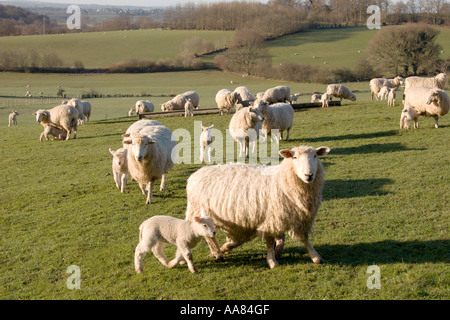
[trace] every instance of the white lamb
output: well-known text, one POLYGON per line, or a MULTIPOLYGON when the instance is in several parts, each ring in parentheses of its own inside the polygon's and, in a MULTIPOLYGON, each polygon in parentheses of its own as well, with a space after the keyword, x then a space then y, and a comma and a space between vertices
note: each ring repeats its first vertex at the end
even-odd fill
POLYGON ((125 148, 120 148, 115 151, 110 148, 109 147, 109 151, 113 157, 112 164, 112 169, 115 183, 117 188, 123 193, 125 192, 128 176, 128 162, 127 158, 128 150, 125 148))
POLYGON ((262 123, 264 120, 264 116, 260 112, 257 107, 252 106, 250 107, 243 108, 234 114, 230 121, 229 127, 229 131, 234 140, 239 143, 240 148, 239 157, 242 157, 245 152, 246 158, 249 158, 249 147, 250 143, 253 143, 253 153, 256 147, 256 142, 259 136, 262 127, 262 123))
POLYGON ((45 110, 41 109, 32 114, 36 116, 37 122, 43 125, 47 124, 66 131, 66 140, 69 140, 72 129, 74 130, 73 140, 77 135, 78 122, 77 124, 78 117, 78 113, 77 109, 71 106, 67 105, 60 105, 49 110, 45 110))
POLYGON ((408 106, 405 106, 402 110, 400 121, 400 128, 410 129, 411 125, 410 126, 411 121, 414 121, 414 129, 418 128, 418 113, 412 108, 408 106))
POLYGON ((388 106, 395 106, 396 90, 398 89, 394 88, 392 88, 389 90, 388 97, 388 106))
POLYGON ((330 100, 334 97, 339 98, 342 102, 342 99, 347 99, 352 101, 356 101, 356 96, 346 87, 340 84, 329 84, 327 88, 326 93, 330 96, 330 100))
POLYGON ((9 118, 8 127, 12 126, 16 126, 17 124, 17 117, 19 114, 17 111, 13 110, 12 111, 9 115, 9 118))
POLYGON ((408 92, 405 98, 405 107, 412 107, 419 116, 433 117, 435 121, 435 127, 438 128, 438 119, 448 113, 450 108, 450 99, 447 93, 439 88, 419 87, 411 87, 408 92))
POLYGON ((186 261, 189 269, 192 274, 198 272, 193 260, 191 249, 196 246, 202 237, 214 237, 216 233, 212 218, 204 216, 200 216, 193 217, 192 222, 168 216, 153 216, 141 224, 139 228, 139 243, 135 250, 135 271, 139 274, 143 272, 143 259, 148 252, 152 251, 155 257, 167 268, 172 268, 182 261, 186 261), (170 262, 163 252, 164 245, 169 243, 177 246, 176 256, 170 262))
POLYGON ((320 101, 322 104, 322 108, 328 108, 329 106, 330 97, 329 97, 328 93, 325 93, 321 95, 320 101))
POLYGON ((314 221, 322 201, 322 191, 325 179, 324 169, 318 157, 328 154, 330 149, 326 147, 314 148, 301 145, 290 150, 284 149, 280 151, 280 155, 285 158, 278 166, 268 166, 244 164, 239 163, 222 165, 204 166, 190 176, 187 182, 187 202, 186 219, 191 220, 200 213, 203 208, 207 215, 213 218, 216 228, 223 230, 227 236, 227 241, 221 248, 216 238, 205 237, 211 250, 212 255, 218 259, 222 258, 224 253, 228 253, 234 248, 256 237, 263 237, 266 241, 268 263, 271 269, 278 265, 275 252, 281 255, 279 248, 284 245, 282 234, 287 231, 292 237, 301 241, 305 244, 307 251, 314 263, 323 263, 322 259, 313 247, 308 238, 312 230, 314 221))
POLYGON ((86 121, 83 108, 84 106, 79 99, 75 98, 73 98, 68 101, 67 100, 67 105, 74 107, 78 112, 78 121, 79 119, 78 124, 86 124, 86 121))
POLYGON ((161 179, 160 191, 165 190, 165 180, 167 172, 173 167, 172 153, 176 154, 176 141, 172 141, 172 132, 166 127, 157 121, 144 119, 136 122, 129 127, 123 137, 123 145, 128 151, 128 167, 131 177, 138 182, 140 188, 143 195, 147 195, 146 204, 151 204, 152 200, 153 187, 156 180, 161 179))
POLYGON ((369 81, 369 86, 371 90, 371 100, 373 100, 374 96, 378 101, 378 94, 382 87, 386 85, 389 89, 392 88, 399 88, 399 86, 403 84, 404 80, 402 77, 398 76, 392 79, 384 78, 377 78, 371 79, 370 83, 369 81))
POLYGON ((194 106, 190 99, 187 99, 184 107, 185 109, 185 117, 192 116, 194 116, 194 111, 193 113, 194 107, 194 106))
POLYGON ((291 91, 290 87, 286 86, 276 86, 276 87, 266 90, 262 98, 262 100, 264 100, 270 104, 289 101, 289 103, 292 103, 291 98, 291 91))
POLYGON ((128 116, 133 116, 134 110, 135 109, 131 108, 130 109, 128 112, 128 116))
POLYGON ((136 114, 138 114, 138 115, 145 112, 154 112, 154 105, 151 101, 147 100, 138 100, 135 105, 136 114))
POLYGON ((434 77, 430 78, 414 76, 406 78, 405 83, 404 95, 405 97, 410 88, 417 87, 421 87, 438 88, 444 90, 446 85, 447 79, 447 77, 445 73, 440 73, 434 77))
POLYGON ((220 110, 220 115, 224 115, 223 114, 225 110, 229 115, 231 111, 231 110, 236 103, 244 101, 238 92, 232 92, 231 90, 227 89, 222 89, 217 92, 217 93, 215 97, 215 101, 219 110, 220 110))
POLYGON ((321 101, 322 95, 320 94, 313 94, 311 97, 311 103, 315 103, 317 99, 318 100, 319 100, 320 103, 321 101))
POLYGON ((291 94, 291 103, 297 102, 298 98, 298 96, 299 98, 301 94, 299 93, 294 93, 296 94, 291 94))
POLYGON ((214 141, 214 136, 212 136, 212 134, 211 129, 215 126, 213 125, 206 127, 202 125, 202 132, 200 136, 200 160, 203 164, 204 160, 204 156, 206 152, 207 156, 207 159, 208 163, 212 163, 212 144, 214 141))
POLYGON ((378 99, 381 100, 388 99, 389 92, 390 90, 388 86, 383 86, 378 93, 378 99))
POLYGON ((51 125, 45 124, 43 124, 44 128, 44 130, 41 134, 39 139, 42 143, 44 136, 48 142, 49 139, 48 136, 51 135, 53 136, 53 140, 65 140, 67 135, 66 131, 62 130, 51 125))
POLYGON ((257 107, 264 117, 264 120, 262 124, 262 128, 263 132, 267 135, 271 135, 271 138, 275 140, 276 143, 279 143, 279 139, 277 135, 272 135, 272 130, 278 130, 281 140, 283 137, 283 132, 287 130, 286 141, 290 140, 289 139, 289 135, 291 128, 292 130, 294 115, 295 113, 293 108, 290 104, 284 103, 278 103, 270 105, 263 100, 256 100, 254 106, 257 107))

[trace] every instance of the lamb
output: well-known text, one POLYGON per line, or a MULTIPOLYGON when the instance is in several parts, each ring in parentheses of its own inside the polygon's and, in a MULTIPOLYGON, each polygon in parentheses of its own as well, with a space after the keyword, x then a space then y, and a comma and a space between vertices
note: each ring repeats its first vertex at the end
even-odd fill
POLYGON ((420 77, 415 76, 409 77, 405 79, 405 84, 404 95, 405 97, 410 88, 417 87, 423 87, 438 88, 444 90, 446 85, 447 79, 447 77, 445 73, 441 73, 432 78, 420 77))
POLYGON ((161 179, 160 191, 165 190, 165 181, 167 172, 173 167, 174 163, 171 155, 176 153, 176 142, 171 139, 172 133, 169 129, 157 121, 144 119, 136 122, 129 127, 123 137, 123 145, 128 151, 127 161, 129 172, 132 178, 137 181, 143 195, 147 195, 146 204, 151 204, 154 183, 157 179, 161 179))
POLYGON ((19 114, 17 111, 13 110, 12 111, 9 115, 9 118, 8 127, 12 126, 16 126, 17 124, 17 117, 19 114))
POLYGON ((217 93, 215 97, 215 101, 219 110, 220 110, 220 115, 223 115, 224 111, 227 111, 228 114, 230 114, 232 108, 236 103, 241 102, 242 102, 242 98, 238 92, 232 92, 231 90, 227 89, 222 89, 217 92, 217 93))
POLYGON ((325 93, 321 95, 320 101, 322 104, 322 108, 328 108, 329 104, 330 97, 329 97, 328 93, 325 93))
POLYGON ((389 92, 390 90, 388 86, 383 86, 378 93, 378 96, 379 100, 388 99, 389 92))
POLYGON ((299 93, 294 93, 296 94, 291 94, 291 103, 296 102, 297 102, 298 98, 301 94, 299 93))
POLYGON ((202 132, 200 136, 200 160, 203 164, 204 160, 204 156, 206 152, 208 158, 207 160, 209 164, 210 163, 212 162, 212 144, 214 141, 214 136, 212 136, 212 134, 211 130, 214 126, 214 123, 212 126, 206 127, 202 125, 202 132))
POLYGON ((411 121, 414 121, 414 129, 418 128, 418 113, 412 108, 408 106, 405 106, 402 111, 400 121, 400 129, 404 128, 409 129, 410 129, 410 125, 411 121))
POLYGON ((394 88, 392 88, 389 90, 388 97, 388 106, 395 106, 396 90, 398 89, 394 88))
POLYGON ((40 109, 33 113, 36 117, 37 122, 43 125, 47 124, 62 129, 66 132, 66 140, 69 140, 72 129, 74 129, 73 139, 76 139, 78 126, 77 119, 78 121, 78 111, 75 107, 68 105, 60 105, 49 110, 40 109))
POLYGON ((228 253, 234 248, 258 236, 266 238, 267 260, 270 268, 278 266, 275 253, 281 254, 280 249, 284 244, 282 233, 289 231, 290 236, 301 241, 305 244, 308 253, 314 263, 323 263, 322 259, 313 247, 308 237, 312 230, 314 221, 320 207, 322 199, 322 191, 324 184, 324 169, 318 157, 329 153, 330 148, 326 147, 315 148, 307 146, 299 146, 290 150, 284 149, 280 151, 280 155, 284 158, 280 164, 275 166, 267 166, 235 163, 222 165, 204 166, 189 177, 187 183, 187 202, 186 219, 191 221, 203 208, 205 214, 213 218, 216 228, 223 230, 227 236, 227 242, 220 248, 216 237, 205 237, 214 258, 221 259, 224 253, 228 253))
POLYGON ((129 112, 128 110, 128 116, 133 116, 134 111, 133 108, 130 108, 129 112))
POLYGON ((329 84, 327 88, 326 92, 329 96, 331 101, 332 97, 334 97, 339 98, 342 102, 342 99, 347 99, 352 101, 356 101, 356 96, 346 87, 340 84, 329 84))
POLYGON ((83 108, 84 106, 79 99, 73 98, 67 102, 67 105, 74 107, 78 112, 78 119, 82 121, 77 122, 80 124, 81 123, 86 124, 86 121, 83 108))
POLYGON ((116 186, 120 191, 121 193, 125 193, 125 188, 127 183, 128 175, 128 159, 127 161, 128 150, 125 148, 120 148, 115 151, 110 148, 109 147, 109 151, 113 157, 112 164, 112 168, 114 179, 116 186))
POLYGON ((422 116, 433 117, 435 121, 435 128, 438 128, 438 118, 444 116, 449 112, 450 106, 450 99, 447 93, 439 88, 421 87, 411 87, 408 92, 405 99, 404 107, 410 107, 414 109, 417 114, 422 116))
POLYGON ((262 121, 264 121, 264 116, 260 112, 257 106, 253 106, 249 107, 243 108, 235 113, 231 119, 229 125, 229 130, 231 135, 234 139, 240 146, 240 150, 239 157, 242 157, 245 151, 246 158, 249 158, 249 147, 250 143, 254 143, 253 148, 253 153, 255 150, 256 144, 260 131, 262 127, 262 121))
POLYGON ((315 103, 317 101, 315 100, 323 101, 321 100, 322 96, 321 94, 320 94, 313 94, 311 97, 311 103, 315 103))
POLYGON ((378 94, 382 87, 386 85, 389 89, 392 88, 397 88, 397 90, 399 86, 403 84, 404 80, 402 77, 398 76, 392 79, 382 78, 377 78, 371 79, 370 83, 369 81, 369 86, 371 90, 371 100, 373 100, 374 96, 378 101, 378 94))
POLYGON ((291 93, 290 95, 291 90, 290 87, 286 86, 276 86, 276 87, 266 90, 262 98, 262 100, 264 100, 270 104, 289 101, 289 103, 292 103, 291 98, 291 93))
POLYGON ((39 139, 42 143, 44 136, 48 142, 49 139, 48 136, 51 135, 54 137, 53 140, 65 140, 67 136, 67 135, 66 131, 62 130, 51 125, 46 124, 42 126, 44 126, 44 130, 41 134, 39 139))
POLYGON ((186 261, 189 269, 192 274, 198 272, 193 260, 191 249, 196 246, 202 237, 214 237, 216 233, 212 218, 205 216, 200 216, 193 217, 193 221, 182 220, 174 217, 157 215, 150 218, 142 223, 139 228, 139 242, 135 250, 135 271, 140 275, 143 271, 143 259, 148 252, 152 251, 155 257, 167 268, 172 268, 182 261, 186 261), (164 245, 169 243, 177 246, 176 256, 170 262, 163 252, 164 245))
POLYGON ((138 100, 135 105, 136 114, 138 114, 138 115, 145 112, 154 112, 154 104, 148 100, 138 100))
POLYGON ((194 116, 193 108, 194 110, 194 108, 193 104, 190 99, 187 99, 185 105, 185 117, 192 116, 194 116))
POLYGON ((286 140, 287 142, 289 139, 289 134, 291 129, 293 125, 294 113, 295 113, 293 108, 290 104, 284 103, 278 103, 270 105, 263 100, 257 101, 256 100, 254 104, 262 114, 264 116, 264 120, 262 124, 262 129, 265 130, 266 134, 270 134, 273 139, 279 144, 279 140, 277 136, 271 134, 274 129, 278 130, 282 139, 284 131, 287 131, 286 140))

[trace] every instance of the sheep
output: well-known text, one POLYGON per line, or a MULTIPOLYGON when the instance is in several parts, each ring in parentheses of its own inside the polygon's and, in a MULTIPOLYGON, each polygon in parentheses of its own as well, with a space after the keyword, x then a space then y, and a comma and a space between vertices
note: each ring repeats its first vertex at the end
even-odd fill
POLYGON ((256 144, 260 131, 262 127, 262 121, 264 121, 264 116, 260 112, 257 106, 252 106, 243 108, 235 113, 231 119, 229 125, 229 131, 234 140, 240 144, 240 150, 239 157, 242 157, 245 151, 246 158, 249 158, 249 147, 250 143, 254 143, 253 148, 253 153, 255 150, 256 144))
POLYGON ((417 129, 418 127, 418 113, 412 108, 408 106, 405 106, 402 110, 400 121, 400 129, 404 128, 406 129, 410 129, 410 122, 414 120, 414 128, 417 129))
POLYGON ((179 94, 174 97, 170 100, 166 102, 161 105, 161 109, 162 111, 183 110, 187 99, 190 99, 193 104, 195 109, 199 109, 199 103, 200 99, 198 93, 194 91, 188 91, 181 94, 179 94))
POLYGON ((194 116, 194 112, 193 111, 194 107, 193 104, 190 99, 186 99, 186 102, 184 107, 185 109, 185 117, 192 116, 194 116))
POLYGON ((44 125, 44 130, 41 134, 39 139, 42 143, 44 136, 48 142, 49 139, 48 136, 51 135, 54 137, 53 140, 65 140, 67 136, 67 132, 51 125, 45 124, 44 125))
POLYGON ((25 95, 25 97, 32 97, 32 95, 30 91, 27 91, 25 95))
POLYGON ((291 91, 290 87, 286 86, 276 86, 276 87, 266 90, 262 98, 262 100, 264 100, 270 104, 289 101, 290 104, 291 102, 292 104, 290 91, 291 91))
POLYGON ((279 144, 279 140, 276 135, 272 136, 271 132, 275 129, 279 131, 282 140, 284 130, 287 131, 286 140, 287 142, 289 139, 289 134, 291 129, 293 125, 294 113, 295 113, 293 108, 290 104, 284 103, 278 103, 270 105, 263 100, 257 101, 256 100, 254 104, 262 114, 264 116, 264 120, 262 124, 262 129, 266 131, 266 135, 270 134, 273 139, 279 144))
POLYGON ((322 108, 328 108, 329 106, 329 102, 330 98, 328 94, 328 93, 325 92, 325 93, 321 95, 320 101, 322 104, 322 108))
POLYGON ((128 112, 128 116, 133 116, 134 110, 135 109, 131 108, 130 109, 128 112))
POLYGON ((90 122, 89 121, 91 114, 91 103, 87 101, 80 101, 81 105, 83 106, 82 108, 83 112, 82 110, 86 122, 90 122))
POLYGON ((341 102, 342 100, 343 99, 347 99, 352 101, 356 101, 356 96, 346 87, 340 84, 329 84, 327 88, 326 92, 329 96, 331 101, 332 96, 333 97, 340 98, 341 102))
POLYGON ((383 100, 388 98, 388 95, 390 90, 388 86, 383 86, 380 90, 377 95, 378 95, 379 100, 383 100))
POLYGON ((441 73, 431 78, 413 76, 405 79, 405 83, 404 96, 405 97, 410 88, 417 87, 423 87, 438 88, 444 90, 446 85, 447 79, 447 77, 445 73, 441 73))
POLYGON ((140 275, 143 271, 143 259, 148 252, 152 251, 155 257, 167 268, 172 268, 180 262, 183 261, 187 262, 188 268, 191 273, 198 272, 193 260, 191 249, 196 246, 202 237, 214 237, 216 233, 213 221, 210 217, 204 216, 198 216, 194 217, 192 222, 168 216, 156 215, 143 222, 139 227, 139 242, 135 250, 135 257, 134 261, 135 267, 135 271, 140 275), (174 260, 169 261, 163 251, 164 245, 168 243, 178 246, 174 260))
POLYGON ((66 140, 69 140, 72 129, 73 128, 74 132, 73 139, 76 139, 78 126, 77 119, 78 121, 78 111, 75 107, 67 105, 60 105, 49 110, 45 110, 41 109, 37 110, 33 115, 36 116, 36 121, 44 126, 46 124, 65 130, 66 134, 66 140))
POLYGON ((220 110, 220 115, 223 115, 224 111, 227 111, 227 114, 230 114, 232 107, 237 103, 242 102, 242 98, 238 92, 232 92, 231 90, 227 89, 222 89, 217 92, 217 93, 215 97, 215 101, 219 110, 220 110))
POLYGON ((9 115, 9 118, 8 127, 12 126, 16 126, 17 124, 17 117, 19 114, 17 111, 13 110, 12 111, 9 115))
POLYGON ((383 86, 387 86, 389 88, 397 88, 401 85, 403 84, 404 80, 402 77, 398 76, 392 79, 382 78, 375 78, 370 80, 369 85, 369 86, 371 90, 371 101, 375 97, 377 101, 378 99, 378 94, 381 89, 383 86))
POLYGON ((136 114, 138 114, 138 115, 145 112, 153 112, 154 110, 154 104, 148 100, 138 100, 135 105, 136 114))
POLYGON ((244 107, 249 107, 251 104, 251 102, 255 101, 255 97, 252 93, 248 88, 244 86, 239 86, 241 87, 238 87, 233 91, 239 93, 242 101, 238 101, 236 104, 236 111, 237 111, 244 107))
POLYGON ((389 90, 388 97, 388 106, 395 106, 396 90, 398 89, 394 88, 392 88, 389 90))
POLYGON ((313 94, 311 97, 311 103, 315 103, 317 99, 318 100, 321 101, 322 95, 320 94, 313 94))
POLYGON ((294 93, 296 94, 291 94, 291 105, 293 102, 297 102, 298 98, 301 94, 299 93, 294 93))
POLYGON ((284 149, 279 152, 284 159, 279 165, 269 166, 250 164, 232 164, 205 166, 192 174, 187 181, 187 200, 186 219, 191 221, 203 208, 205 214, 213 218, 216 228, 223 230, 227 236, 227 242, 220 248, 216 237, 205 238, 210 248, 212 256, 221 259, 224 253, 228 253, 234 248, 258 236, 265 237, 267 249, 267 261, 271 269, 279 265, 274 254, 281 255, 280 249, 284 244, 282 233, 289 231, 290 236, 303 242, 314 263, 322 263, 323 260, 313 247, 307 236, 312 232, 313 223, 321 204, 324 181, 324 168, 318 157, 330 153, 330 148, 326 147, 315 148, 307 146, 300 146, 290 149, 284 149))
POLYGON ((127 161, 128 150, 125 148, 120 148, 115 151, 109 147, 109 151, 113 157, 112 164, 112 168, 114 179, 116 186, 120 191, 121 193, 125 193, 125 188, 127 183, 128 175, 128 159, 127 161))
POLYGON ((194 110, 199 108, 199 104, 200 98, 197 92, 195 91, 188 91, 181 94, 186 98, 184 99, 189 100, 192 102, 194 110))
POLYGON ((408 92, 405 98, 405 107, 410 107, 414 109, 417 114, 422 116, 433 117, 435 121, 435 128, 438 128, 438 118, 444 116, 449 112, 450 106, 450 99, 447 93, 439 88, 421 87, 411 87, 408 92))
POLYGON ((202 125, 202 132, 200 136, 200 162, 203 163, 204 161, 204 157, 205 153, 206 153, 208 157, 207 161, 210 163, 212 162, 212 144, 214 141, 214 136, 212 136, 212 134, 211 129, 214 127, 214 123, 212 126, 206 127, 202 125))
POLYGON ((71 106, 78 110, 78 120, 82 120, 77 122, 79 123, 86 124, 86 121, 83 109, 84 106, 79 99, 73 98, 68 101, 67 100, 67 105, 71 106))
POLYGON ((265 93, 266 92, 258 92, 256 95, 256 99, 262 99, 265 93))
POLYGON ((161 179, 160 191, 165 190, 165 181, 167 172, 173 167, 174 163, 171 155, 176 151, 176 142, 171 139, 172 133, 169 129, 157 121, 144 119, 136 122, 129 127, 123 137, 123 145, 128 151, 127 161, 129 172, 132 178, 137 181, 143 195, 147 195, 146 204, 151 204, 154 183, 157 179, 161 179))

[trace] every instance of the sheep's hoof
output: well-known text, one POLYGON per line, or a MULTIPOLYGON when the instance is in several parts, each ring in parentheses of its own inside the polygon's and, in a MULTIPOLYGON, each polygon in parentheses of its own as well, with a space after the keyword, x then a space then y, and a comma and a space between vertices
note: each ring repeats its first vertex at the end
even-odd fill
POLYGON ((314 258, 313 261, 314 264, 323 264, 326 262, 320 257, 316 257, 318 258, 314 258))

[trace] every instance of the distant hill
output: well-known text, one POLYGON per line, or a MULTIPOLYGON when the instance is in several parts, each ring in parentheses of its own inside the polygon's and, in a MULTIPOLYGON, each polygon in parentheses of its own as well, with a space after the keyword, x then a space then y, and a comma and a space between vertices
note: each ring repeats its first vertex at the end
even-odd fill
POLYGON ((0 4, 0 20, 6 19, 13 20, 19 23, 28 24, 32 24, 36 22, 37 21, 42 21, 42 15, 39 15, 31 12, 23 8, 18 7, 9 5, 4 5, 0 4))

